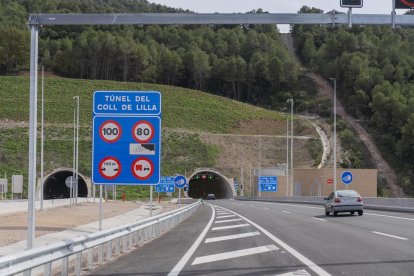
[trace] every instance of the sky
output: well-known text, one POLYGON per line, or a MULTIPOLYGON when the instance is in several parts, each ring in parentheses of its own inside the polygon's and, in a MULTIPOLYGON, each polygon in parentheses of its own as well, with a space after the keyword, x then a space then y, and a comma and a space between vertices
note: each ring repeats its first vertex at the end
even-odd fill
MULTIPOLYGON (((170 7, 186 9, 200 13, 212 13, 216 12, 223 13, 243 13, 261 8, 265 11, 272 13, 296 13, 301 7, 305 5, 318 8, 324 10, 325 12, 334 10, 346 12, 348 10, 340 7, 340 0, 252 0, 171 0, 147 0, 150 2, 165 5, 170 7)), ((390 14, 392 10, 392 0, 364 0, 364 8, 353 9, 353 13, 372 14, 390 14)), ((283 33, 288 31, 288 26, 278 26, 283 33)), ((396 12, 400 14, 405 10, 401 10, 396 12)))

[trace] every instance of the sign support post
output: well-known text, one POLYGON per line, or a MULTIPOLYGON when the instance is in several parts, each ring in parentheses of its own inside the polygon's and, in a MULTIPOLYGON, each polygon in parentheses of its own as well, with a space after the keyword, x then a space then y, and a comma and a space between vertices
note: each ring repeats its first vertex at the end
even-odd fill
POLYGON ((102 207, 103 209, 102 204, 102 198, 103 196, 102 191, 103 185, 99 185, 99 192, 100 196, 99 201, 99 231, 103 230, 102 229, 102 222, 103 214, 102 207))
POLYGON ((150 189, 150 217, 152 217, 153 203, 153 187, 151 184, 150 189))

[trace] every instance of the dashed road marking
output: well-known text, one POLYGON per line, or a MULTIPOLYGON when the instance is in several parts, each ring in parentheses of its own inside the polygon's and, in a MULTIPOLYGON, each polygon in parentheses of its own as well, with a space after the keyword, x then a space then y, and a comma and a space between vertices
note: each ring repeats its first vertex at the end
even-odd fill
POLYGON ((286 211, 280 211, 287 214, 290 214, 292 212, 286 211))
POLYGON ((274 245, 268 245, 266 246, 262 246, 251 248, 233 251, 222 253, 198 257, 193 261, 192 265, 207 263, 224 260, 241 257, 246 256, 274 251, 279 249, 274 245))
POLYGON ((385 236, 392 238, 403 240, 409 240, 406 238, 393 235, 380 232, 375 231, 371 231, 372 233, 380 235, 385 236))
POLYGON ((384 217, 398 219, 413 221, 414 221, 414 219, 412 218, 401 217, 395 216, 385 215, 370 213, 365 213, 363 214, 374 216, 384 217))
POLYGON ((212 231, 222 230, 236 228, 247 227, 251 225, 247 224, 238 224, 236 225, 231 225, 227 226, 215 227, 212 228, 212 231))
POLYGON ((255 232, 251 232, 239 234, 223 236, 212 238, 210 238, 206 239, 205 243, 209 243, 221 241, 237 239, 249 237, 260 235, 260 233, 256 231, 255 232))
POLYGON ((312 216, 313 219, 321 221, 325 221, 327 220, 319 218, 313 217, 312 216))

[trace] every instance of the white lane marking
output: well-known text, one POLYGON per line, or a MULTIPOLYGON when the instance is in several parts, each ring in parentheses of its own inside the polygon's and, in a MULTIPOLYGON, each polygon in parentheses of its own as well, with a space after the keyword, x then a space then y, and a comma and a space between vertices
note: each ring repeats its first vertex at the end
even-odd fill
POLYGON ((325 221, 327 220, 319 218, 313 217, 312 216, 313 219, 321 221, 325 221))
POLYGON ((409 240, 406 238, 393 235, 380 232, 375 231, 371 231, 372 233, 380 235, 389 237, 402 240, 409 240))
POLYGON ((210 238, 206 239, 205 243, 217 242, 220 241, 236 239, 250 237, 260 235, 260 233, 256 231, 257 232, 251 232, 239 234, 223 236, 216 237, 214 238, 210 238))
POLYGON ((233 213, 238 215, 238 216, 257 228, 263 233, 271 239, 282 247, 292 255, 295 257, 318 275, 323 276, 330 276, 332 275, 320 267, 303 255, 297 251, 281 240, 279 239, 269 232, 262 227, 252 221, 241 215, 235 212, 228 209, 227 210, 233 213))
POLYGON ((401 217, 395 216, 385 215, 370 213, 365 213, 363 214, 374 216, 384 217, 398 219, 413 221, 414 221, 414 219, 412 218, 401 217))
POLYGON ((257 254, 278 250, 278 248, 274 245, 266 245, 268 246, 263 246, 245 249, 233 251, 222 253, 198 257, 193 261, 192 265, 194 265, 212 262, 230 259, 257 254))
POLYGON ((270 208, 264 207, 264 209, 269 210, 270 210, 270 208))
POLYGON ((234 215, 228 215, 218 216, 217 219, 226 218, 230 217, 234 217, 237 215, 232 214, 234 215))
POLYGON ((212 210, 212 214, 210 219, 208 223, 202 232, 193 244, 185 254, 174 267, 168 274, 168 276, 178 276, 186 264, 192 256, 205 237, 209 229, 213 223, 215 216, 215 209, 214 209, 211 204, 210 206, 212 210))
POLYGON ((290 214, 292 212, 286 211, 280 211, 287 214, 290 214))
POLYGON ((303 205, 289 204, 283 203, 279 203, 279 204, 276 202, 274 203, 270 203, 273 204, 275 204, 287 206, 293 206, 303 208, 321 209, 324 209, 324 207, 318 207, 303 205))
POLYGON ((232 222, 236 221, 240 221, 243 219, 238 218, 236 219, 231 219, 225 220, 215 221, 215 224, 220 223, 232 222))
POLYGON ((212 228, 212 231, 223 230, 227 229, 238 228, 250 226, 249 224, 236 224, 238 225, 234 225, 224 226, 216 227, 212 228))
POLYGON ((311 276, 311 274, 310 274, 305 270, 297 270, 299 271, 290 272, 281 274, 277 274, 276 276, 311 276))

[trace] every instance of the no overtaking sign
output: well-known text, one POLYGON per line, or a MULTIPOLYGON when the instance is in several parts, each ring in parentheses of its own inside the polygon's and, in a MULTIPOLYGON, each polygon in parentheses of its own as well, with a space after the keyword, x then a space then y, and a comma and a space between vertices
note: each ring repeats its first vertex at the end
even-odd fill
POLYGON ((141 185, 157 185, 160 181, 161 126, 161 93, 154 91, 96 91, 93 98, 93 132, 92 163, 92 181, 96 184, 141 185))

